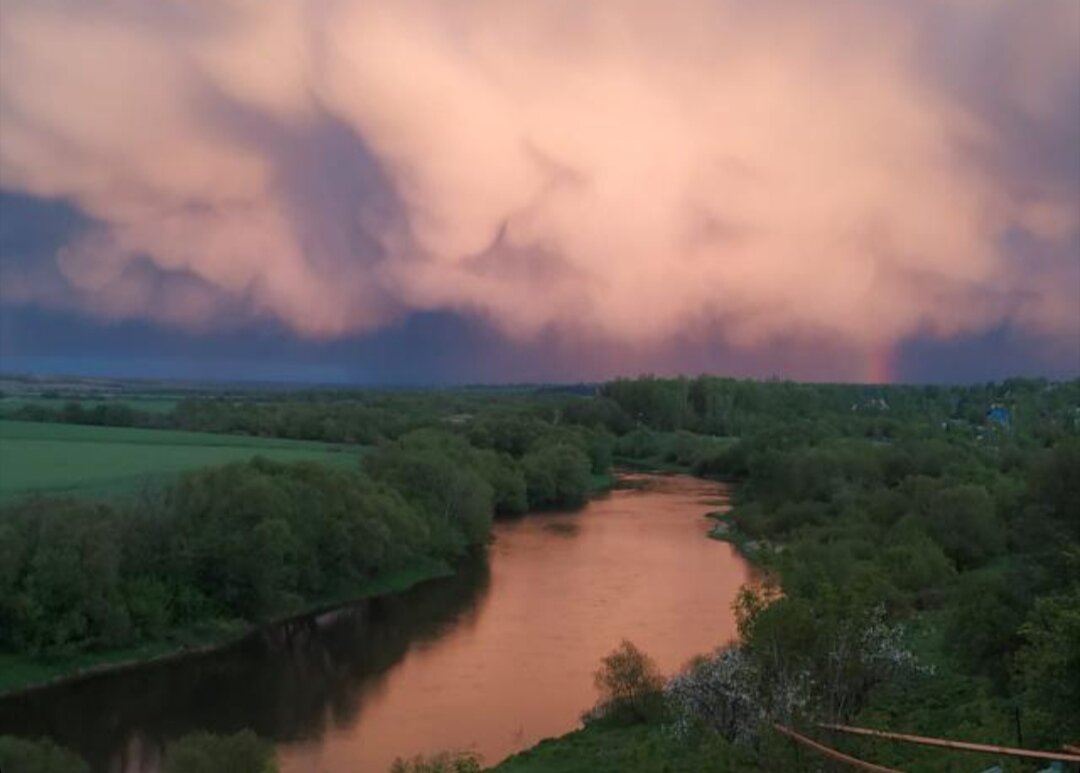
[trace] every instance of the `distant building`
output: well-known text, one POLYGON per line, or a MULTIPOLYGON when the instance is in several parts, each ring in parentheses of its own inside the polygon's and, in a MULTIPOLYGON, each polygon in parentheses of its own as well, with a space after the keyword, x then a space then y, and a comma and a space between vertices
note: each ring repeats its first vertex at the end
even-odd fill
POLYGON ((987 422, 996 424, 1002 427, 1009 427, 1011 422, 1010 410, 1006 407, 1001 405, 994 405, 986 412, 986 418, 987 422))

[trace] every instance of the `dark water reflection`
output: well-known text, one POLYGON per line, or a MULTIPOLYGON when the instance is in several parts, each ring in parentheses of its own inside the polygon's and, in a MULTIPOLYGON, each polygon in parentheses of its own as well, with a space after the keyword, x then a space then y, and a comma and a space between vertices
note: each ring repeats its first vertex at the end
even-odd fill
POLYGON ((0 702, 0 731, 29 736, 47 735, 87 756, 96 772, 156 773, 164 742, 198 729, 229 733, 248 726, 276 742, 285 773, 384 771, 395 756, 453 748, 475 748, 491 763, 542 738, 570 730, 595 699, 592 676, 600 658, 626 637, 651 654, 666 673, 731 638, 736 630, 730 605, 749 572, 728 545, 707 539, 705 513, 726 497, 722 487, 686 477, 636 475, 625 481, 632 485, 593 502, 579 512, 536 515, 498 524, 493 546, 453 577, 428 583, 394 597, 372 600, 344 610, 283 625, 229 649, 198 658, 108 675, 0 702))
POLYGON ((49 736, 85 755, 95 772, 136 773, 157 770, 164 741, 201 729, 227 733, 250 727, 263 736, 284 742, 323 736, 327 731, 359 722, 369 696, 378 695, 393 667, 411 647, 438 639, 449 628, 470 628, 489 588, 490 570, 485 556, 468 561, 454 577, 429 582, 398 595, 366 601, 335 612, 293 621, 249 638, 226 650, 185 660, 101 676, 0 702, 1 732, 30 736, 49 736))

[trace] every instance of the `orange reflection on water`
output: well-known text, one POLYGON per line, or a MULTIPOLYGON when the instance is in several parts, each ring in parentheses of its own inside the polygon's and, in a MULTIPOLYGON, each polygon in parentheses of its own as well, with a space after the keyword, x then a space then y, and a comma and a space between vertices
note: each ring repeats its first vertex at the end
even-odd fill
POLYGON ((489 765, 544 738, 570 731, 596 699, 592 676, 602 657, 626 637, 650 654, 665 673, 672 673, 689 659, 730 640, 737 634, 731 606, 741 585, 750 579, 750 570, 729 545, 706 538, 709 522, 702 516, 727 496, 721 486, 688 477, 635 475, 624 480, 641 487, 620 489, 576 512, 535 515, 498 525, 490 552, 491 590, 437 637, 415 643, 363 701, 363 709, 345 726, 333 727, 318 739, 280 747, 283 771, 385 771, 395 757, 457 749, 474 749, 489 765))

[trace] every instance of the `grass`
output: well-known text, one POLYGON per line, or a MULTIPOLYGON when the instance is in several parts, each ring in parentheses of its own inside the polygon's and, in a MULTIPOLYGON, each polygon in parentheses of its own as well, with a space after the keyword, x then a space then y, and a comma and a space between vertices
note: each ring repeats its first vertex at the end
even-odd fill
POLYGON ((613 488, 616 480, 614 474, 609 472, 601 474, 591 474, 589 480, 588 489, 590 493, 596 493, 606 491, 613 488))
POLYGON ((450 575, 454 571, 441 561, 428 561, 406 569, 372 578, 345 594, 321 600, 259 624, 236 620, 213 620, 192 629, 172 631, 167 638, 123 649, 69 654, 33 655, 0 654, 0 696, 32 687, 92 673, 209 651, 236 642, 261 625, 271 625, 278 621, 320 610, 343 606, 367 598, 401 592, 425 581, 450 575))
POLYGON ((344 448, 325 443, 177 431, 0 420, 0 502, 24 495, 38 493, 95 496, 124 495, 167 481, 179 473, 201 467, 245 460, 258 454, 279 461, 313 460, 348 466, 357 465, 359 448, 344 448))
POLYGON ((654 725, 636 725, 625 727, 606 727, 591 725, 558 738, 544 740, 537 745, 509 758, 492 769, 498 773, 593 773, 597 771, 619 771, 623 773, 721 773, 758 770, 720 738, 697 741, 687 741, 677 738, 666 728, 654 725))

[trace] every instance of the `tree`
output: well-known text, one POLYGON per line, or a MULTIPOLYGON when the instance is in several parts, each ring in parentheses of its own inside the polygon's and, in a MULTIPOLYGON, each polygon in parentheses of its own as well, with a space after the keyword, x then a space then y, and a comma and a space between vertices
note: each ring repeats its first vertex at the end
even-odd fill
POLYGON ((939 545, 924 532, 918 520, 913 516, 904 516, 888 533, 888 543, 882 552, 881 561, 889 571, 890 579, 899 589, 913 595, 916 606, 930 607, 939 605, 943 599, 943 590, 956 573, 953 566, 939 545))
POLYGON ((1080 439, 1073 438, 1062 442, 1049 451, 1044 452, 1031 472, 1031 487, 1036 497, 1071 534, 1076 539, 1080 539, 1080 475, 1076 472, 1080 467, 1080 439))
POLYGON ((720 649, 710 656, 696 658, 678 675, 669 682, 664 691, 668 705, 674 717, 674 728, 679 735, 684 737, 696 730, 707 730, 718 734, 727 740, 748 743, 755 739, 766 716, 757 689, 760 679, 753 662, 742 647, 734 646, 720 649))
POLYGON ((249 729, 230 736, 219 736, 204 731, 187 735, 167 746, 162 767, 164 773, 276 773, 278 766, 273 747, 249 729))
POLYGON ((73 752, 57 745, 48 739, 31 740, 7 736, 0 736, 0 771, 16 773, 89 773, 90 766, 73 752))
POLYGON ((1005 547, 1005 531, 1003 523, 996 517, 993 499, 983 486, 974 484, 965 484, 950 487, 940 491, 932 497, 929 507, 930 531, 936 540, 961 569, 968 569, 982 565, 990 558, 1003 552, 1005 547))
POLYGON ((525 478, 520 468, 508 454, 488 450, 476 452, 481 473, 492 487, 496 513, 503 515, 516 515, 524 513, 528 507, 528 502, 525 478))
POLYGON ((1080 737, 1080 584, 1069 592, 1042 598, 1037 601, 1019 632, 1023 644, 1017 655, 1017 681, 1022 693, 1028 729, 1040 743, 1051 747, 1080 737))
POLYGON ((735 606, 743 646, 760 678, 755 694, 766 716, 789 723, 800 713, 812 714, 830 721, 845 721, 865 706, 873 689, 881 684, 922 671, 911 652, 902 644, 903 628, 888 621, 884 607, 850 592, 825 586, 811 599, 792 594, 781 596, 777 588, 768 586, 763 589, 744 588, 735 606))
POLYGON ((448 555, 460 554, 469 545, 482 543, 489 536, 494 506, 494 489, 478 469, 479 465, 468 442, 462 438, 442 432, 426 430, 407 434, 395 443, 388 444, 366 459, 366 467, 373 477, 388 484, 402 493, 410 503, 425 516, 435 540, 448 555))
POLYGON ((594 673, 595 684, 601 695, 596 711, 599 716, 618 722, 644 722, 655 718, 663 709, 663 678, 652 659, 627 640, 623 640, 615 650, 603 658, 601 668, 594 673))
POLYGON ((559 443, 544 446, 525 455, 522 462, 530 505, 534 507, 573 507, 584 503, 588 490, 591 466, 587 456, 575 446, 565 443, 559 443))

